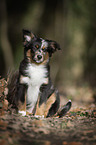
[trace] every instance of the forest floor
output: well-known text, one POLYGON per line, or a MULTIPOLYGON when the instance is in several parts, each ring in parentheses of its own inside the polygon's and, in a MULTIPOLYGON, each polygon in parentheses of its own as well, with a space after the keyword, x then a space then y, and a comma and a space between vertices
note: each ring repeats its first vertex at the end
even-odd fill
MULTIPOLYGON (((60 96, 61 100, 61 106, 67 103, 68 99, 72 99, 72 107, 70 111, 62 118, 55 117, 47 118, 43 118, 41 117, 37 118, 33 116, 30 115, 22 117, 20 114, 17 114, 9 108, 6 109, 6 105, 2 104, 4 103, 1 99, 0 106, 0 145, 26 145, 30 144, 35 145, 83 145, 95 145, 96 143, 96 105, 94 102, 93 95, 93 91, 88 87, 78 87, 80 88, 72 87, 66 87, 64 91, 66 92, 66 96, 62 89, 59 91, 62 92, 60 96)), ((0 96, 1 98, 3 94, 2 92, 4 91, 2 88, 2 80, 1 83, 0 96)), ((5 100, 5 104, 7 104, 6 102, 5 100)))

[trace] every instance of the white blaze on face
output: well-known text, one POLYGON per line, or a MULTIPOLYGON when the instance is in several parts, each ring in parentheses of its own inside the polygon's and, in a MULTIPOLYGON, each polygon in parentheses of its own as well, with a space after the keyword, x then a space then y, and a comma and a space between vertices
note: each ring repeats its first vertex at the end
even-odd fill
POLYGON ((41 48, 46 47, 44 48, 48 47, 48 44, 44 39, 40 38, 42 39, 42 43, 41 48))
POLYGON ((44 50, 43 52, 44 48, 46 51, 46 49, 48 46, 48 44, 44 39, 40 38, 41 40, 41 46, 35 53, 34 60, 38 63, 40 63, 44 61, 44 55, 46 54, 44 50), (38 58, 38 56, 41 56, 41 58, 38 58))

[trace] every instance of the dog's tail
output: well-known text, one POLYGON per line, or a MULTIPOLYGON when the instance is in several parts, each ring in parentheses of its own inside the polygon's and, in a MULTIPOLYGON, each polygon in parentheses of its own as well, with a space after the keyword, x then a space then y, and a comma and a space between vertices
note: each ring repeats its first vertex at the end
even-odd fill
POLYGON ((60 110, 58 112, 57 116, 59 116, 59 118, 63 117, 70 109, 72 105, 72 103, 70 99, 67 104, 60 108, 60 110))

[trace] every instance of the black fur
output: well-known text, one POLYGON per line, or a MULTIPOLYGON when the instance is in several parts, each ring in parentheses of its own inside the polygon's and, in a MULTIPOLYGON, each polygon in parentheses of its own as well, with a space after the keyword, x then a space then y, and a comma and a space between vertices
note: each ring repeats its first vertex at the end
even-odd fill
POLYGON ((47 117, 50 117, 54 115, 54 113, 55 115, 58 110, 60 106, 60 99, 59 95, 58 90, 55 90, 56 98, 55 102, 53 103, 48 112, 47 117))
POLYGON ((61 50, 60 45, 55 41, 50 40, 46 40, 49 44, 47 51, 48 51, 50 57, 52 56, 52 52, 53 53, 57 50, 61 50))
POLYGON ((66 114, 70 109, 72 105, 71 101, 69 99, 69 101, 66 105, 61 108, 60 109, 57 115, 58 117, 59 115, 59 119, 60 118, 66 114))
POLYGON ((26 85, 23 85, 19 83, 19 72, 18 71, 15 73, 14 74, 10 80, 11 80, 8 85, 8 90, 9 88, 7 98, 10 104, 12 104, 12 107, 18 109, 18 103, 20 100, 23 104, 25 100, 24 98, 25 94, 25 91, 27 87, 26 85))
POLYGON ((51 80, 50 79, 48 84, 42 84, 41 88, 40 86, 40 90, 41 94, 40 92, 40 98, 39 105, 42 105, 42 103, 46 102, 49 97, 54 93, 55 89, 52 84, 51 80))

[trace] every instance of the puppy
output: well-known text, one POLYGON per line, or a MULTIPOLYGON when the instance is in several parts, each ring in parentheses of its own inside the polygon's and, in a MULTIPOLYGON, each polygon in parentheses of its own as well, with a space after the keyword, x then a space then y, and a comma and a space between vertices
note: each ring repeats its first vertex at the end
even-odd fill
POLYGON ((23 30, 23 36, 24 54, 24 58, 21 62, 19 67, 19 71, 15 73, 12 77, 11 81, 9 84, 9 92, 7 97, 9 102, 10 103, 11 103, 13 107, 17 108, 18 112, 22 114, 23 116, 29 114, 38 115, 46 117, 50 117, 56 115, 60 117, 64 116, 71 107, 71 102, 69 99, 69 101, 65 106, 60 109, 59 108, 60 104, 60 100, 58 90, 53 87, 50 77, 50 68, 49 64, 50 58, 52 55, 56 50, 60 50, 60 47, 58 43, 54 41, 50 40, 46 40, 41 38, 39 38, 32 33, 32 32, 27 30, 23 30))

